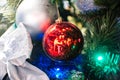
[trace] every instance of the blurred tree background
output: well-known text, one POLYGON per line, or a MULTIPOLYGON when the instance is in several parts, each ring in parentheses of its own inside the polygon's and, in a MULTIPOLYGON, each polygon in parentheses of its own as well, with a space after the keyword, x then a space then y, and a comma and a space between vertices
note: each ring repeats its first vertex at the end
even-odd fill
MULTIPOLYGON (((9 26, 15 22, 15 14, 17 9, 19 5, 23 0, 0 0, 0 35, 2 35, 9 26)), ((59 4, 60 12, 61 15, 65 21, 68 21, 69 18, 74 24, 76 19, 72 17, 68 16, 71 15, 73 15, 72 12, 73 14, 74 12, 74 17, 75 15, 74 11, 75 13, 76 9, 74 6, 74 2, 76 1, 72 0, 74 1, 68 0, 59 0, 59 4)), ((49 0, 53 3, 56 1, 54 0, 49 0)), ((78 25, 82 26, 81 25, 81 24, 78 23, 78 25)))
POLYGON ((17 8, 22 1, 23 0, 0 0, 0 36, 5 32, 7 28, 11 26, 11 24, 13 24, 15 20, 15 13, 17 8))

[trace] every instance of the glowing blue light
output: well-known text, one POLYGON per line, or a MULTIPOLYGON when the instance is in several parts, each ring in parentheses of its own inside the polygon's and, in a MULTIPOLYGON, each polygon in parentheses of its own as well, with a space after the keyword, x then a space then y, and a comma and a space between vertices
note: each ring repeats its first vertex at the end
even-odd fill
MULTIPOLYGON (((32 60, 31 64, 32 64, 38 68, 42 70, 47 74, 50 79, 51 80, 63 80, 67 79, 70 75, 70 72, 74 70, 78 70, 79 69, 75 66, 77 65, 73 65, 73 62, 78 64, 78 63, 81 64, 82 64, 83 61, 81 56, 80 56, 74 60, 72 60, 72 62, 66 62, 68 63, 64 62, 55 62, 53 61, 44 54, 43 50, 38 50, 40 51, 38 52, 39 51, 35 51, 40 54, 39 55, 38 58, 34 58, 34 60, 32 60)), ((41 48, 42 49, 42 46, 40 46, 41 48)))
POLYGON ((60 73, 56 73, 56 78, 61 78, 63 75, 61 71, 60 73))
POLYGON ((59 68, 55 69, 58 71, 61 69, 59 68))
POLYGON ((60 68, 56 68, 55 72, 56 78, 61 78, 59 77, 63 75, 62 74, 60 70, 60 68))
POLYGON ((59 76, 60 75, 56 74, 56 78, 59 78, 59 76))

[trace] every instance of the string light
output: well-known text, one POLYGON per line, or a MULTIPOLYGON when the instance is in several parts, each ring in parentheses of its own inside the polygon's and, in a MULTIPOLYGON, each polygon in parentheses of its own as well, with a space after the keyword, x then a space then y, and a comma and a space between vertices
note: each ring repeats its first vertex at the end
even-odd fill
POLYGON ((96 58, 100 61, 104 59, 103 58, 102 56, 98 56, 98 58, 96 58))

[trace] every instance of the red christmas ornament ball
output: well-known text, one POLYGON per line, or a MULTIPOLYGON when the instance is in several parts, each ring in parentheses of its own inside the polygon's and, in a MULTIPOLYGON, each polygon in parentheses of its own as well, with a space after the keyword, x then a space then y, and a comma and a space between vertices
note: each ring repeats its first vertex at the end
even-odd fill
POLYGON ((84 43, 83 37, 81 31, 74 25, 68 22, 59 22, 61 23, 56 23, 52 25, 46 30, 43 40, 43 46, 44 50, 48 56, 54 60, 62 61, 63 60, 69 60, 74 58, 80 54, 83 47, 83 43, 84 43))

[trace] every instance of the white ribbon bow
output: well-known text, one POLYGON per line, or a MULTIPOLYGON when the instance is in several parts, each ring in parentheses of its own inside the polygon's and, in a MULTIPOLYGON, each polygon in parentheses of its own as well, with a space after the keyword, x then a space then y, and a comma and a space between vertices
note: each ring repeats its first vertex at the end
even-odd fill
POLYGON ((10 79, 11 80, 49 80, 49 79, 45 73, 39 69, 35 67, 25 60, 29 58, 32 51, 32 47, 33 48, 30 36, 22 23, 21 22, 17 29, 14 29, 13 26, 8 29, 8 30, 2 37, 1 35, 0 42, 0 80, 2 80, 6 73, 8 73, 8 75, 10 79))

